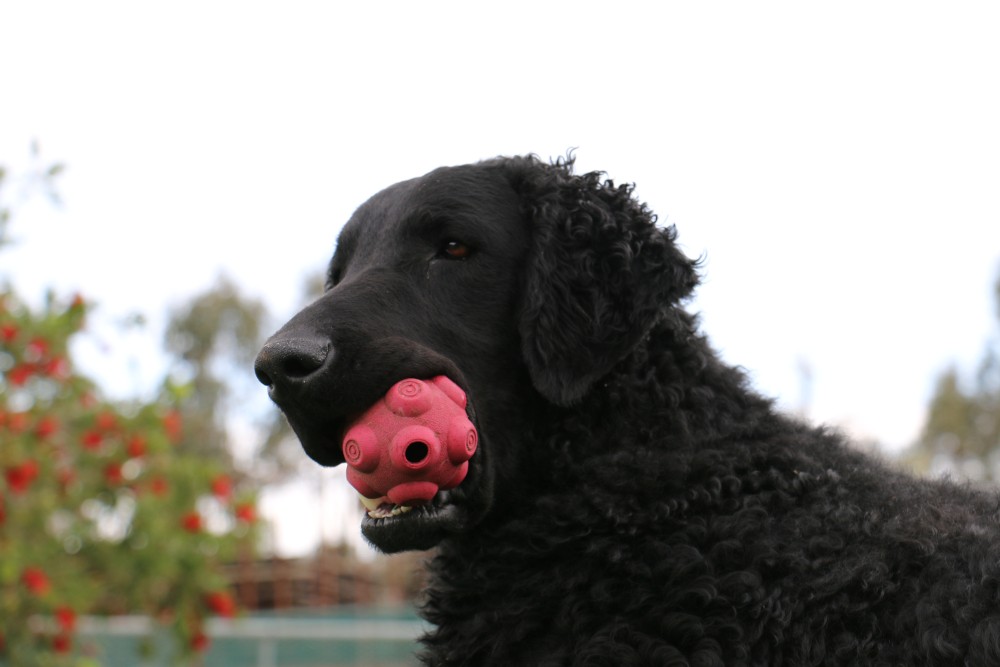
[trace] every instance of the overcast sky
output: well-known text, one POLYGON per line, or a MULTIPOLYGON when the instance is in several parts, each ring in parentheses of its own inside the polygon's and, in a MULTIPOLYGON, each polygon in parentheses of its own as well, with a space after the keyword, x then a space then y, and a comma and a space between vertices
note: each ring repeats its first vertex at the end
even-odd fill
POLYGON ((100 303, 83 359, 113 392, 123 395, 151 386, 162 369, 157 353, 164 313, 225 274, 268 304, 277 324, 301 306, 303 280, 323 267, 341 224, 376 190, 439 166, 528 151, 552 158, 575 146, 580 170, 604 170, 616 181, 631 182, 664 222, 675 224, 690 256, 705 256, 704 282, 692 306, 724 359, 746 368, 759 389, 792 410, 807 402, 809 415, 896 450, 916 437, 936 375, 951 363, 970 370, 997 329, 990 289, 1000 269, 1000 9, 996 3, 839 2, 835 3, 503 2, 355 2, 349 10, 330 2, 62 2, 4 0, 0 6, 0 165, 26 169, 32 138, 40 141, 43 158, 66 163, 60 209, 37 200, 21 208, 10 230, 20 244, 0 254, 0 274, 33 299, 47 287, 80 292, 100 303), (137 310, 150 318, 149 331, 118 339, 112 323, 137 310), (802 366, 811 369, 812 393, 802 392, 802 366))

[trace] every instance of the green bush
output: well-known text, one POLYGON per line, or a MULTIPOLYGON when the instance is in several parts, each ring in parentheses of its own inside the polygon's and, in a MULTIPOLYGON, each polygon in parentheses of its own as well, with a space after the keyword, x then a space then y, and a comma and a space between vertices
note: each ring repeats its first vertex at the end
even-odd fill
POLYGON ((75 370, 67 343, 83 326, 88 306, 79 296, 64 302, 51 296, 43 307, 32 310, 9 292, 0 292, 0 664, 19 667, 94 664, 95 658, 75 635, 78 617, 85 614, 145 614, 170 628, 176 640, 176 658, 181 662, 208 645, 202 626, 207 615, 233 616, 237 611, 219 567, 253 544, 255 515, 252 496, 234 489, 225 469, 176 450, 178 440, 198 435, 185 432, 176 399, 167 391, 153 402, 122 404, 105 400, 95 384, 75 370))

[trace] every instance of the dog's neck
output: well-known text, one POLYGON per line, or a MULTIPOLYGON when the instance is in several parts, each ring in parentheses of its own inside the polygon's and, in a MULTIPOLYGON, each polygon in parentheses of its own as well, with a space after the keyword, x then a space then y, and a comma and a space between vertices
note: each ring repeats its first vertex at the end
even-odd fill
MULTIPOLYGON (((742 434, 748 427, 753 428, 772 416, 771 402, 754 392, 742 371, 724 364, 708 342, 697 330, 697 318, 680 309, 670 309, 653 327, 648 334, 616 367, 610 374, 596 384, 578 405, 562 410, 561 419, 553 419, 550 423, 578 424, 583 421, 588 434, 607 428, 607 414, 633 414, 639 417, 634 423, 656 423, 660 435, 668 436, 674 447, 688 441, 697 442, 703 433, 712 433, 714 437, 742 434)), ((598 444, 599 451, 608 451, 606 441, 598 444)), ((623 420, 615 419, 615 428, 620 428, 623 420)))
POLYGON ((439 628, 436 638, 444 644, 476 646, 476 633, 492 637, 497 625, 523 626, 524 618, 490 616, 506 610, 523 608, 538 616, 539 638, 574 585, 573 577, 555 576, 563 568, 570 568, 589 546, 592 533, 628 534, 669 531, 690 503, 685 483, 706 437, 753 440, 777 425, 766 400, 749 389, 742 373, 723 364, 696 330, 696 319, 679 310, 662 319, 616 368, 592 388, 579 404, 570 407, 544 406, 543 413, 521 421, 524 425, 543 424, 522 435, 531 441, 518 443, 517 451, 531 460, 518 462, 518 477, 498 484, 505 492, 470 540, 459 536, 443 541, 432 564, 424 615, 439 628), (642 498, 635 489, 656 489, 656 498, 642 498), (532 582, 523 579, 526 572, 534 573, 532 582), (536 536, 525 543, 523 535, 536 536))
POLYGON ((615 458, 614 466, 621 466, 620 459, 632 456, 636 441, 660 453, 663 467, 681 475, 691 452, 703 446, 708 433, 715 440, 758 438, 783 424, 770 409, 770 402, 750 389, 743 373, 722 363, 703 336, 696 331, 696 318, 679 309, 667 312, 642 341, 608 375, 593 386, 580 402, 568 407, 551 405, 538 398, 526 398, 520 406, 508 406, 500 421, 522 427, 503 429, 520 441, 491 443, 496 456, 519 452, 517 465, 498 465, 499 470, 517 472, 497 481, 496 503, 485 523, 499 528, 507 521, 538 512, 535 504, 547 494, 558 493, 560 488, 578 488, 581 468, 599 470, 615 458))

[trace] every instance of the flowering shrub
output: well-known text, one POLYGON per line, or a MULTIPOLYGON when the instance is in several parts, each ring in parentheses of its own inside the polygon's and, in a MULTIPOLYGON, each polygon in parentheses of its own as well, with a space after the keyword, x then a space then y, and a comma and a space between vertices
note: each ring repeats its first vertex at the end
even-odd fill
POLYGON ((66 344, 83 324, 87 306, 80 297, 63 304, 53 298, 38 312, 33 312, 9 293, 0 292, 0 666, 71 665, 86 649, 76 636, 78 616, 85 614, 146 614, 171 628, 181 656, 204 649, 209 643, 202 626, 207 615, 233 616, 238 612, 218 567, 253 542, 255 515, 253 502, 226 473, 201 460, 177 452, 174 445, 184 433, 183 417, 168 397, 146 404, 118 405, 102 399, 95 385, 75 371, 66 344))

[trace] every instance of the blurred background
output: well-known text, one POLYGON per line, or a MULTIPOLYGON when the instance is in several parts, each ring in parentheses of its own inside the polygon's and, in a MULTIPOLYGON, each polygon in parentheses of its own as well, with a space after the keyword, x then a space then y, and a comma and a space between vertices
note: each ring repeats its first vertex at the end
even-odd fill
POLYGON ((262 340, 318 293, 340 227, 374 191, 440 166, 523 152, 553 159, 575 148, 578 171, 603 170, 616 182, 629 182, 666 224, 676 225, 686 253, 704 258, 702 285, 690 305, 723 358, 746 369, 757 388, 788 411, 843 429, 864 446, 931 476, 947 474, 987 485, 1000 477, 1000 34, 1000 11, 994 3, 743 3, 551 2, 459 3, 51 2, 7 0, 0 7, 0 404, 0 664, 153 665, 170 658, 205 665, 391 665, 412 663, 423 554, 377 557, 359 536, 360 507, 340 472, 308 462, 253 376, 252 360, 262 340), (80 578, 103 583, 101 594, 78 585, 80 578), (114 586, 140 593, 115 599, 114 586))

